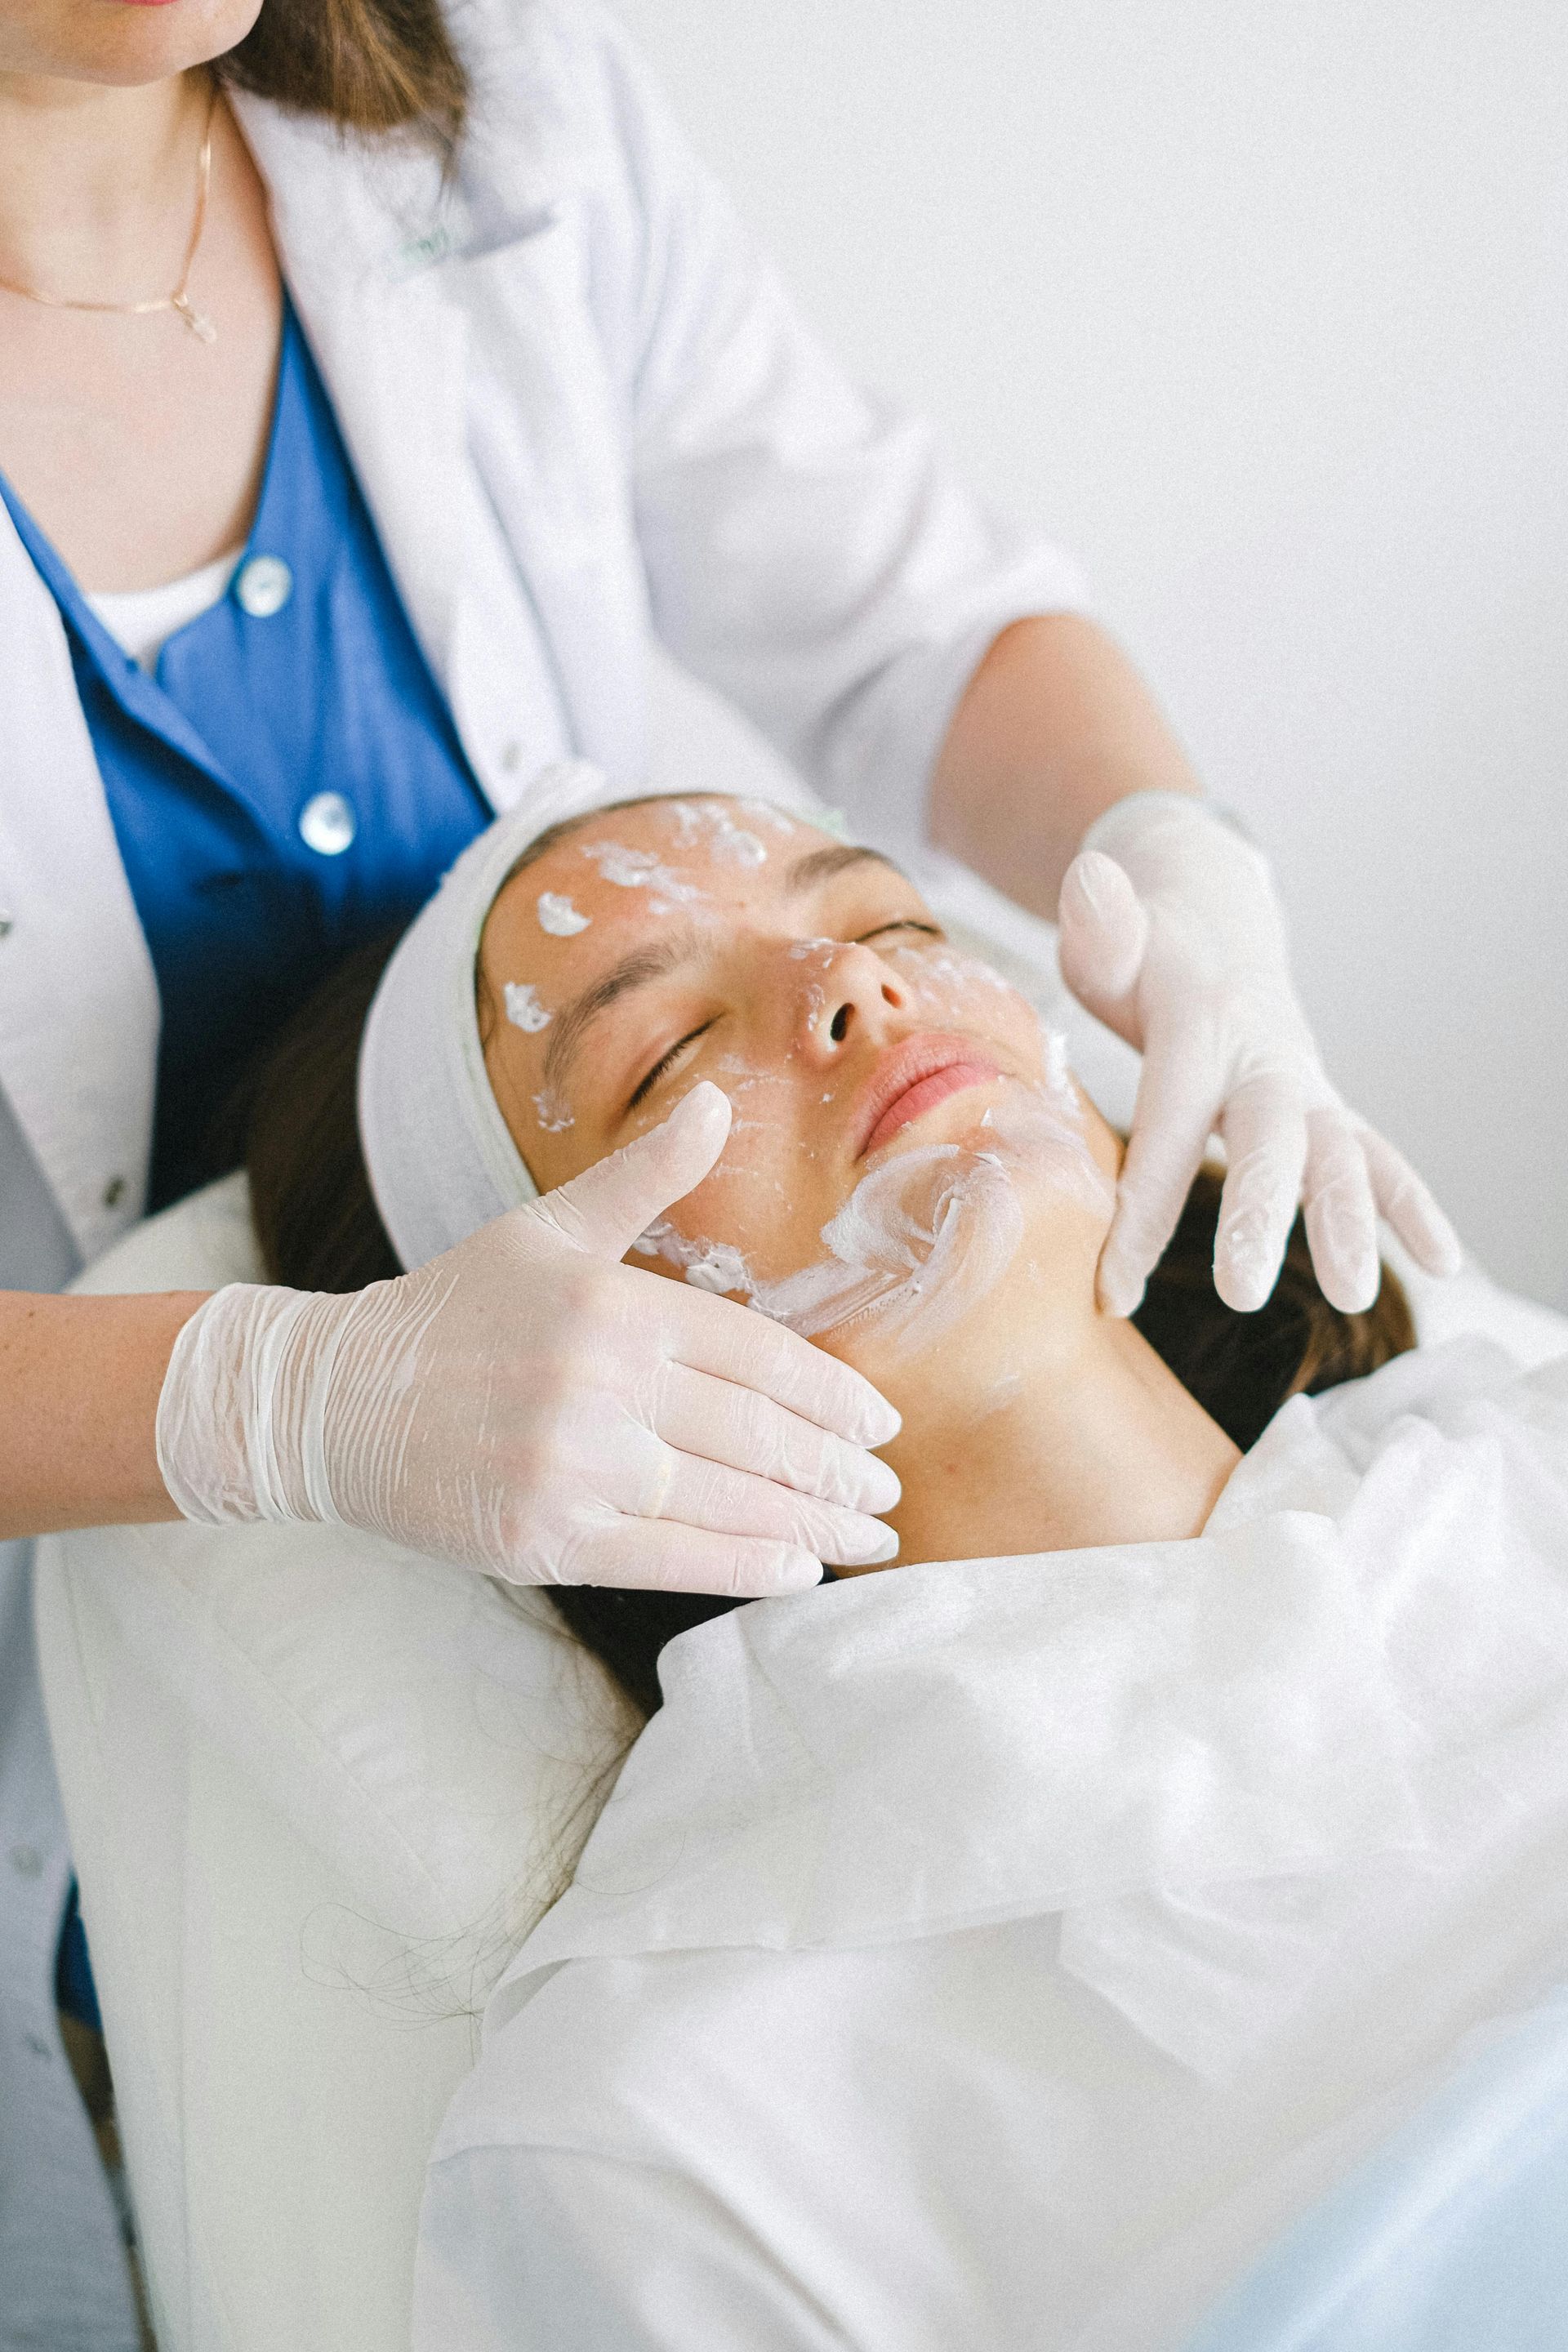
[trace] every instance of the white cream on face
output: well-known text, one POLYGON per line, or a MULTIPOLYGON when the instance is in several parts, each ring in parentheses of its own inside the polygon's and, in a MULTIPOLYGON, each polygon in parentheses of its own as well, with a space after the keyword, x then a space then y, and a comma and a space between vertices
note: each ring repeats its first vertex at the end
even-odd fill
POLYGON ((603 881, 621 888, 647 888, 664 900, 679 905, 700 900, 704 895, 698 887, 679 876, 652 852, 634 849, 614 842, 584 844, 581 854, 596 865, 603 881))
MULTIPOLYGON (((1065 1044, 994 968, 942 939, 897 934, 875 944, 900 983, 895 996, 910 1025, 1025 1041, 1020 1023, 1037 1028, 1037 1051, 1025 1055, 1038 1077, 1008 1079, 965 1141, 886 1149, 822 1228, 810 1263, 781 1276, 763 1270, 778 1247, 758 1239, 763 1266, 749 1262, 746 1248, 659 1218, 641 1236, 635 1254, 662 1260, 695 1286, 737 1297, 811 1339, 864 1321, 901 1354, 929 1346, 997 1288, 1018 1255, 1043 1184, 1109 1218, 1114 1188, 1095 1160, 1066 1064, 1065 1044)), ((581 852, 610 888, 643 892, 648 912, 683 913, 700 925, 721 922, 720 909, 691 877, 693 866, 714 886, 717 859, 765 865, 773 826, 793 837, 794 823, 758 809, 753 826, 736 824, 731 804, 671 800, 661 812, 668 846, 663 854, 613 840, 582 844, 581 852)), ((798 1083, 786 1068, 758 1068, 732 1051, 720 1064, 733 1108, 732 1135, 769 1129, 792 1112, 773 1093, 798 1083)), ((846 950, 842 937, 795 940, 787 948, 803 1016, 822 1012, 828 968, 846 950)), ((750 1171, 742 1153, 710 1174, 770 1186, 788 1207, 788 1171, 773 1160, 750 1171)), ((531 1098, 539 1129, 555 1135, 575 1124, 569 1104, 548 1088, 531 1098)), ((585 926, 569 895, 543 893, 535 903, 542 927, 552 929, 557 908, 585 926)), ((825 1069, 820 1101, 831 1103, 842 1078, 825 1069)), ((522 1007, 542 1027, 550 1013, 522 1007)), ((816 1160, 818 1149, 803 1139, 801 1152, 816 1160)))
POLYGON ((504 984, 505 1011, 509 1023, 528 1034, 537 1034, 550 1024, 552 1015, 540 1002, 535 987, 531 983, 509 982, 504 984))
POLYGON ((752 824, 763 826, 788 838, 794 836, 799 823, 812 824, 811 817, 797 819, 768 801, 755 797, 745 797, 737 803, 752 824))
POLYGON ((537 1123, 545 1133, 562 1133, 574 1125, 574 1118, 563 1097, 557 1092, 548 1088, 531 1097, 537 1123))
MULTIPOLYGON (((1042 1180, 1093 1213, 1110 1216, 1115 1190, 1089 1150, 1080 1106, 1067 1070, 1065 1039, 1041 1026, 1041 1081, 1015 1083, 984 1118, 984 1143, 935 1144, 889 1154, 863 1176, 846 1203, 820 1232, 826 1255, 793 1274, 772 1281, 758 1276, 734 1244, 680 1234, 668 1219, 658 1220, 636 1244, 639 1254, 664 1259, 697 1286, 734 1296, 810 1339, 873 1319, 879 1338, 905 1354, 929 1347, 993 1291, 1014 1262, 1026 1229, 1026 1192, 1042 1180)), ((731 1076, 728 1089, 738 1093, 752 1081, 731 1076)))
POLYGON ((989 992, 1016 995, 1010 983, 991 965, 941 940, 905 939, 890 940, 879 950, 919 1003, 929 1009, 935 1020, 949 1019, 967 1002, 979 1004, 989 992))
POLYGON ((551 936, 566 937, 577 935, 589 927, 592 919, 576 908, 570 896, 551 892, 540 894, 536 903, 537 919, 542 929, 551 936))
POLYGON ((677 799, 668 805, 677 825, 679 844, 684 848, 701 847, 716 861, 745 867, 758 867, 767 862, 768 849, 757 833, 736 824, 728 803, 722 801, 689 802, 677 799))

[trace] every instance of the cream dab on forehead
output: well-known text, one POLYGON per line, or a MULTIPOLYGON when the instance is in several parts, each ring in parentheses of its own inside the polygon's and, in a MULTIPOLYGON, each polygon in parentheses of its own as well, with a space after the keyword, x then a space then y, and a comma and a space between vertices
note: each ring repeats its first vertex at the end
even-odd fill
POLYGON ((504 984, 505 1009, 509 1022, 527 1034, 537 1034, 549 1025, 553 1015, 540 1002, 535 987, 531 983, 509 982, 504 984))
POLYGON ((662 862, 655 853, 635 849, 613 841, 582 844, 581 855, 596 865, 603 881, 625 889, 648 888, 668 902, 688 903, 700 899, 704 894, 693 884, 682 878, 662 862))
POLYGON ((546 891, 539 895, 536 904, 537 919, 541 929, 551 936, 565 938, 578 934, 589 927, 592 919, 576 908, 570 896, 546 891))
POLYGON ((784 836, 792 835, 799 824, 811 825, 811 815, 795 816, 765 799, 749 796, 740 801, 738 804, 753 823, 761 823, 784 836))
POLYGON ((756 867, 767 863, 768 850, 757 833, 736 824, 728 804, 721 801, 693 802, 679 800, 670 802, 670 812, 676 822, 679 845, 683 847, 703 846, 713 858, 745 867, 756 867))

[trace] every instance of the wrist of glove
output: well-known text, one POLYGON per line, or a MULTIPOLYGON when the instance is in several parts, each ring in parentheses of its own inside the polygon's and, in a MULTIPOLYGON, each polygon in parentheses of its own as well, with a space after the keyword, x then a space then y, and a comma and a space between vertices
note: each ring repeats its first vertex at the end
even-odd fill
POLYGON ((510 1213, 419 1271, 343 1297, 239 1284, 215 1294, 178 1335, 156 1420, 158 1457, 168 1491, 184 1517, 206 1523, 340 1521, 517 1582, 588 1582, 742 1595, 802 1589, 819 1580, 821 1561, 855 1565, 891 1557, 897 1540, 878 1517, 899 1498, 897 1475, 868 1450, 896 1433, 899 1416, 858 1373, 747 1308, 619 1262, 646 1226, 709 1172, 729 1131, 729 1107, 716 1087, 700 1086, 658 1129, 542 1200, 510 1213))
POLYGON ((1109 1311, 1131 1314, 1169 1239, 1213 1133, 1224 1138, 1227 1164, 1214 1259, 1216 1286, 1228 1304, 1244 1312, 1260 1307, 1273 1289, 1298 1207, 1302 1206, 1315 1271, 1330 1302, 1351 1313, 1370 1307, 1378 1286, 1377 1217, 1381 1212, 1422 1265, 1436 1274, 1455 1272, 1463 1255, 1451 1228, 1408 1163, 1347 1106, 1329 1081, 1291 981, 1283 919, 1263 855, 1197 801, 1176 793, 1130 794, 1098 819, 1063 883, 1059 918, 1062 975, 1081 1002, 1144 1055, 1135 1113, 1099 1281, 1109 1311))

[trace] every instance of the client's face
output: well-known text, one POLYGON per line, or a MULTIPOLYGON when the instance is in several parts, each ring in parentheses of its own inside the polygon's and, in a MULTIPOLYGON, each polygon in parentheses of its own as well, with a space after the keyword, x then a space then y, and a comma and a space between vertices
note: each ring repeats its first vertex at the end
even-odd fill
POLYGON ((548 1191, 659 1122, 700 1077, 716 1082, 734 1106, 731 1135, 714 1171, 651 1228, 631 1262, 748 1301, 862 1364, 921 1348, 977 1311, 1000 1281, 1034 1277, 1075 1311, 1092 1312, 1094 1269, 1111 1211, 1119 1143, 1071 1080, 1031 1006, 986 967, 953 950, 916 889, 887 862, 754 802, 697 797, 649 802, 589 820, 510 879, 489 914, 479 955, 487 1062, 498 1103, 537 1184, 548 1191))

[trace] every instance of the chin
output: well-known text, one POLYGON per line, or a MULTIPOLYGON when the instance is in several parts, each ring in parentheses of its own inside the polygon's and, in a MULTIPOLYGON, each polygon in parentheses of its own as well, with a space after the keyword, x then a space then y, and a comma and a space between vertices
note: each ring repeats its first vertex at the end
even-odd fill
POLYGON ((96 39, 78 56, 61 58, 57 69, 62 79, 80 79, 130 89, 165 80, 221 58, 245 38, 259 16, 261 0, 112 0, 96 12, 100 21, 96 39))

